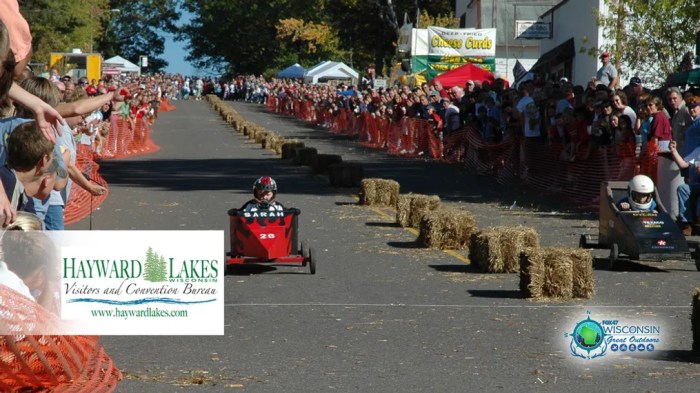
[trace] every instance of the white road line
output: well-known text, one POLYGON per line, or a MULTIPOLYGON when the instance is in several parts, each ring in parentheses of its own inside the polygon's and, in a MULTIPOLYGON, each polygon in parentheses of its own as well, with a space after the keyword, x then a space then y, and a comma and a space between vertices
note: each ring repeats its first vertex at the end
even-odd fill
POLYGON ((525 308, 529 309, 548 308, 576 308, 587 309, 610 308, 652 309, 686 309, 692 307, 689 305, 599 305, 555 305, 551 304, 533 305, 469 305, 447 304, 402 304, 398 303, 394 304, 382 304, 360 303, 355 304, 335 303, 241 303, 243 304, 227 303, 224 307, 322 307, 338 307, 359 308, 359 307, 396 308, 461 308, 465 309, 470 308, 525 308))

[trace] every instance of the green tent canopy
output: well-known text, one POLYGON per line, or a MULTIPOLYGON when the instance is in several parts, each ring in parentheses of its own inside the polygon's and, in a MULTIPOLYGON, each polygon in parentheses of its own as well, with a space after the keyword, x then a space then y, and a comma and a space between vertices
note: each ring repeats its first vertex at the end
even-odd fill
POLYGON ((670 85, 679 86, 683 85, 696 86, 700 86, 700 68, 698 68, 687 71, 680 72, 670 75, 667 82, 670 85))

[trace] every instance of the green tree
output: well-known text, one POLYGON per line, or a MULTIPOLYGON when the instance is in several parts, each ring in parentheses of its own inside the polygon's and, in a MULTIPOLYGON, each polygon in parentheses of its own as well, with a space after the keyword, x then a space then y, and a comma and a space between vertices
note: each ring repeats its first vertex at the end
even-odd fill
POLYGON ((157 268, 155 276, 158 280, 156 281, 166 281, 167 279, 167 264, 164 256, 160 256, 157 266, 157 268))
POLYGON ((164 32, 174 32, 176 28, 174 22, 180 17, 176 9, 180 0, 63 0, 59 2, 51 0, 19 0, 20 10, 29 23, 33 38, 33 61, 48 63, 50 52, 69 52, 74 48, 79 48, 84 52, 88 52, 92 46, 94 52, 100 52, 105 58, 118 54, 136 63, 140 55, 149 56, 149 71, 158 71, 168 64, 161 56, 164 51, 164 32))
POLYGON ((303 20, 294 18, 280 19, 276 27, 277 31, 277 39, 288 47, 295 49, 294 51, 298 56, 300 62, 307 63, 315 63, 323 60, 327 58, 337 58, 342 57, 342 53, 339 49, 339 39, 335 31, 328 25, 324 23, 306 22, 303 20))
POLYGON ((66 0, 59 2, 48 0, 19 1, 21 12, 29 24, 32 34, 33 62, 44 63, 48 64, 50 53, 55 52, 69 52, 74 48, 79 48, 85 52, 89 51, 90 47, 96 43, 103 30, 102 26, 109 17, 109 0, 66 0))
POLYGON ((167 280, 167 266, 165 258, 157 253, 153 252, 152 248, 149 247, 146 254, 146 259, 144 268, 144 272, 143 276, 144 280, 152 282, 161 282, 167 280))
POLYGON ((157 260, 156 259, 156 254, 154 254, 153 250, 150 246, 146 252, 146 256, 144 264, 143 279, 149 281, 153 281, 154 264, 157 260))
POLYGON ((178 39, 188 42, 188 60, 199 67, 225 69, 232 73, 260 73, 277 69, 296 61, 307 67, 320 60, 329 59, 345 62, 357 69, 363 69, 370 64, 378 64, 377 70, 381 73, 382 65, 391 65, 394 56, 399 27, 396 15, 418 15, 418 9, 425 9, 430 16, 449 15, 452 10, 451 0, 397 0, 393 2, 388 0, 272 0, 263 2, 255 0, 183 0, 185 8, 193 15, 178 34, 178 39), (331 28, 326 37, 338 37, 337 46, 330 40, 331 45, 318 47, 315 52, 309 50, 309 40, 288 39, 294 35, 278 40, 278 27, 282 21, 292 19, 303 21, 303 26, 319 28, 326 34, 325 26, 331 28), (302 45, 306 45, 305 50, 300 52, 302 45))
POLYGON ((105 12, 111 16, 111 23, 105 24, 106 33, 99 36, 97 46, 105 57, 119 55, 137 64, 141 54, 149 57, 147 72, 160 71, 169 64, 162 57, 165 46, 165 34, 177 32, 175 22, 181 17, 177 9, 180 0, 109 0, 110 8, 105 12), (110 10, 120 10, 117 12, 110 12, 110 10))
MULTIPOLYGON (((627 78, 632 70, 650 84, 661 84, 669 74, 675 72, 684 56, 693 47, 695 40, 695 26, 700 17, 700 8, 695 0, 605 0, 605 4, 609 11, 606 16, 598 11, 598 23, 603 29, 603 36, 611 41, 612 45, 599 49, 611 51, 619 67, 622 59, 628 68, 622 70, 627 78)), ((597 48, 591 48, 592 53, 598 54, 597 48)))

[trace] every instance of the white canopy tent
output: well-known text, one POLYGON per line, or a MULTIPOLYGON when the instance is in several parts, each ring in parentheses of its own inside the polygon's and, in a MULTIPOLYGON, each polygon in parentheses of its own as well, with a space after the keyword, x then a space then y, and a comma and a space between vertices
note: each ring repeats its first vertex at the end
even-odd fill
MULTIPOLYGON (((109 59, 108 59, 103 62, 103 67, 105 70, 110 69, 117 71, 119 71, 115 73, 135 73, 140 76, 141 69, 139 66, 127 60, 120 56, 115 56, 109 59)), ((102 73, 107 73, 106 71, 102 73)))
POLYGON ((330 80, 352 80, 353 85, 357 83, 360 75, 354 70, 342 62, 324 61, 309 69, 304 76, 304 83, 314 83, 324 82, 330 80))

